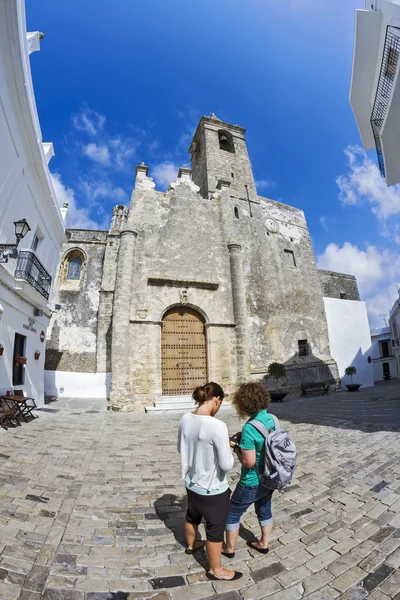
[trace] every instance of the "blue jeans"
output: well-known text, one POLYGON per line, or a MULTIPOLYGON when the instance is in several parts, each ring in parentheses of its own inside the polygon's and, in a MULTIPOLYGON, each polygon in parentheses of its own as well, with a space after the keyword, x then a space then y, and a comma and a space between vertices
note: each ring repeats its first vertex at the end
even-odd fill
POLYGON ((240 526, 240 518, 253 503, 254 503, 257 516, 261 527, 272 525, 273 521, 271 509, 271 500, 273 491, 267 489, 261 485, 252 487, 248 487, 238 484, 231 498, 230 510, 226 526, 226 530, 238 530, 240 526))

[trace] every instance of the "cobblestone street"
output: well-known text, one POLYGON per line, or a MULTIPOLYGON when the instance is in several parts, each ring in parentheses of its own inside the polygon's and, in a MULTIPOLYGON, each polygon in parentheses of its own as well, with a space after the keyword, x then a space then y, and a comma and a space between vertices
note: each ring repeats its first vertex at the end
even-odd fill
MULTIPOLYGON (((356 394, 342 394, 306 399, 291 398, 270 408, 295 438, 299 453, 298 466, 292 486, 273 498, 275 529, 270 553, 265 557, 245 545, 259 531, 253 510, 245 518, 234 561, 224 559, 224 563, 244 572, 243 578, 234 582, 210 582, 204 577, 205 554, 201 551, 190 557, 184 553, 183 534, 185 491, 180 476, 175 436, 180 415, 153 415, 107 412, 102 401, 60 400, 47 406, 36 420, 21 427, 0 432, 0 594, 1 600, 85 600, 131 599, 178 600, 217 599, 224 600, 296 600, 303 597, 312 600, 400 599, 400 383, 395 380, 356 394)), ((227 422, 232 434, 239 426, 232 409, 225 409, 218 415, 227 422)), ((229 479, 234 483, 239 472, 237 460, 229 479)))

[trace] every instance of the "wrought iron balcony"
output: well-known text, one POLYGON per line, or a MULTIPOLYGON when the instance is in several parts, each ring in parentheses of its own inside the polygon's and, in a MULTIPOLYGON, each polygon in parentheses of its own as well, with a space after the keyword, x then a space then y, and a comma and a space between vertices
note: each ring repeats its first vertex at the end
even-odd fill
POLYGON ((19 251, 17 264, 15 272, 15 278, 24 280, 31 284, 46 300, 48 300, 51 286, 52 278, 35 255, 33 251, 26 250, 19 251))
POLYGON ((381 139, 381 133, 383 124, 390 100, 399 60, 400 48, 400 27, 387 26, 385 41, 380 71, 377 88, 374 104, 371 116, 371 124, 374 137, 377 154, 379 169, 382 177, 385 177, 385 167, 381 139))

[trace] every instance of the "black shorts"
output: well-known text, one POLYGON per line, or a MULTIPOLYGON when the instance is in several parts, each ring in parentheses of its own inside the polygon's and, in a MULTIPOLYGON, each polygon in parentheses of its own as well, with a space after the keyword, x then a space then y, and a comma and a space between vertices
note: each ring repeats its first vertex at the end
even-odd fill
POLYGON ((199 525, 203 517, 206 523, 206 535, 207 541, 214 542, 223 542, 225 527, 230 507, 230 488, 221 494, 209 495, 201 495, 197 494, 192 491, 187 489, 188 505, 186 516, 186 521, 194 525, 199 525))

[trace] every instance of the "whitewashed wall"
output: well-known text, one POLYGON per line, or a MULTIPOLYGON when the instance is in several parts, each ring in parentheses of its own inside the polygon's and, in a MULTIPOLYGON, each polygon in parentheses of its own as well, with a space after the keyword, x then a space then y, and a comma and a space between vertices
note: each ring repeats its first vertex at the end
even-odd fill
POLYGON ((45 394, 51 396, 81 398, 98 398, 107 399, 111 380, 111 373, 80 373, 57 371, 44 371, 44 384, 45 394))
POLYGON ((373 360, 374 382, 383 380, 383 363, 389 363, 391 377, 397 376, 397 366, 394 354, 391 357, 381 358, 381 354, 380 341, 385 340, 389 340, 389 350, 393 353, 391 330, 389 326, 379 329, 371 330, 371 343, 372 341, 371 355, 373 360))
POLYGON ((343 385, 350 383, 350 378, 344 375, 347 366, 356 366, 357 373, 353 378, 353 383, 359 383, 364 387, 374 386, 373 364, 368 362, 368 358, 371 354, 371 338, 365 302, 324 298, 325 310, 327 319, 329 339, 331 354, 338 366, 339 372, 343 385))
MULTIPOLYGON (((60 247, 65 240, 64 225, 61 213, 57 203, 48 168, 48 161, 53 154, 52 144, 43 144, 32 84, 29 53, 40 48, 38 32, 30 34, 27 40, 24 0, 0 1, 0 244, 15 244, 14 221, 25 218, 32 229, 21 242, 17 250, 30 250, 36 232, 41 239, 35 255, 54 280, 60 247)), ((0 324, 0 342, 5 348, 0 360, 0 393, 13 388, 12 377, 14 337, 16 332, 26 336, 26 350, 27 363, 24 367, 24 385, 15 387, 36 398, 37 404, 43 404, 45 342, 40 341, 41 332, 46 332, 51 313, 48 300, 25 280, 15 278, 16 259, 0 264, 0 303, 3 309, 0 324), (43 311, 43 317, 35 317, 35 308, 43 311), (39 361, 34 359, 35 349, 41 352, 39 361), (29 325, 29 330, 23 327, 29 325)))

